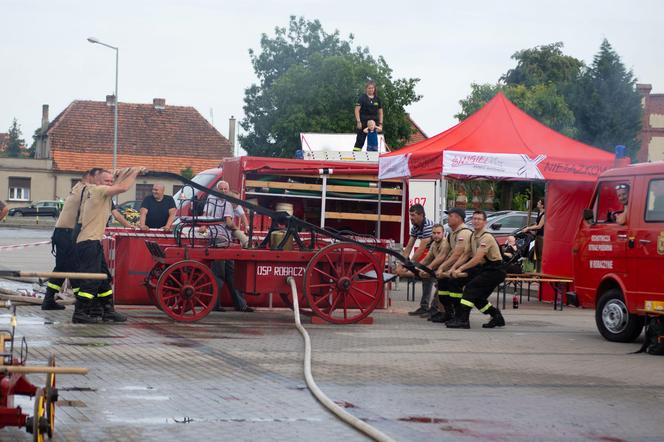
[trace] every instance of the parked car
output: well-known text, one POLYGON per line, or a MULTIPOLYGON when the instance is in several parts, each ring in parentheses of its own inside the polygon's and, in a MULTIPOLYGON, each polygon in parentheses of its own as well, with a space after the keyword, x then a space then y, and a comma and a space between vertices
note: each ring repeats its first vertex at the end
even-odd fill
POLYGON ((27 207, 21 207, 11 208, 8 213, 9 216, 50 216, 54 218, 58 217, 63 204, 61 201, 51 200, 45 200, 43 201, 39 201, 27 207))
POLYGON ((512 235, 522 228, 535 223, 537 212, 531 212, 530 220, 528 220, 528 212, 522 211, 510 211, 506 213, 496 214, 487 218, 487 230, 495 236, 499 244, 503 244, 506 240, 508 236, 512 235))

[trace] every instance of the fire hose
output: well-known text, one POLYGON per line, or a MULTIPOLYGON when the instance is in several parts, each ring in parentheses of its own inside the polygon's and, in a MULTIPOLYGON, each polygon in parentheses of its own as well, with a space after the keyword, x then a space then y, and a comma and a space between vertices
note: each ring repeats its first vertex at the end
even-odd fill
POLYGON ((318 387, 313 378, 311 370, 311 340, 306 330, 301 323, 299 311, 299 306, 297 289, 295 281, 293 277, 288 277, 287 280, 291 288, 293 301, 293 308, 296 327, 304 339, 305 348, 304 359, 304 374, 306 383, 310 391, 318 401, 340 419, 357 430, 376 441, 385 442, 393 442, 394 440, 374 427, 370 425, 349 413, 326 396, 318 387))

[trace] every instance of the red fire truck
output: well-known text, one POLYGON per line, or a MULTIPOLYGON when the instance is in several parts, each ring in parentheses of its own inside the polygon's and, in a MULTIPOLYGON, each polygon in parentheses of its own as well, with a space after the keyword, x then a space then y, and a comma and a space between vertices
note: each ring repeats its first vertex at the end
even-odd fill
POLYGON ((664 314, 664 161, 634 165, 608 170, 599 177, 589 208, 585 209, 583 219, 578 230, 574 247, 575 287, 580 305, 596 309, 596 324, 603 337, 610 341, 631 342, 639 336, 643 328, 645 317, 650 314, 664 314))

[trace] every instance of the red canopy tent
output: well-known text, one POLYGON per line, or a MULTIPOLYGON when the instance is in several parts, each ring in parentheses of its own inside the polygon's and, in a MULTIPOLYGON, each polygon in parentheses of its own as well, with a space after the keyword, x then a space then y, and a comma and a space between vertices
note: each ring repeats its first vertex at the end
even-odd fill
POLYGON ((522 111, 507 99, 503 93, 499 93, 485 106, 463 121, 438 135, 402 149, 381 155, 379 161, 379 177, 383 179, 396 178, 447 176, 476 176, 524 180, 548 180, 546 201, 547 219, 545 225, 546 242, 542 266, 543 272, 564 276, 573 276, 571 248, 577 226, 583 209, 589 200, 594 182, 599 174, 614 165, 614 155, 572 139, 557 132, 540 123, 522 111))

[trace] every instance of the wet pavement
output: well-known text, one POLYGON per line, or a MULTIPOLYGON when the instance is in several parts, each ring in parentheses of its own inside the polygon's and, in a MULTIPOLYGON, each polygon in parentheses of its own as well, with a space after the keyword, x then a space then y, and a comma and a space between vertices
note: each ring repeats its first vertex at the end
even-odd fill
MULTIPOLYGON (((405 314, 416 305, 406 300, 403 283, 390 309, 374 312, 375 324, 343 326, 307 324, 313 347, 313 374, 322 390, 335 402, 397 440, 528 441, 578 440, 593 441, 662 441, 661 423, 664 418, 664 358, 632 354, 640 345, 608 343, 595 331, 593 311, 569 308, 555 312, 550 304, 526 303, 505 312, 507 328, 490 330, 480 328, 485 318, 473 311, 470 330, 452 330, 405 314)), ((18 308, 18 335, 28 338, 29 364, 43 365, 54 351, 59 365, 89 367, 88 376, 57 376, 60 399, 56 411, 56 441, 124 441, 273 440, 304 441, 367 440, 323 409, 305 387, 302 368, 302 340, 292 324, 292 312, 284 310, 260 310, 255 313, 216 312, 194 324, 175 323, 155 308, 119 308, 131 317, 125 325, 71 325, 71 306, 65 312, 44 312, 33 306, 18 308)), ((23 429, 0 428, 0 441, 33 440, 23 429)), ((49 259, 37 246, 22 259, 40 266, 49 259)), ((15 402, 31 415, 32 400, 18 397, 15 402)), ((0 329, 8 325, 9 315, 0 310, 0 329)), ((43 375, 28 376, 37 386, 44 383, 43 375)), ((0 243, 12 243, 0 232, 0 243)), ((0 254, 0 265, 6 265, 5 255, 0 254)))

